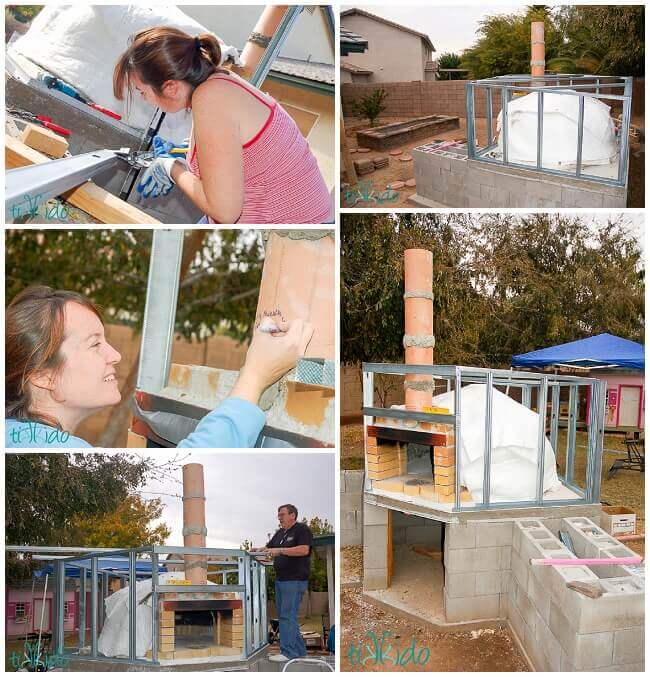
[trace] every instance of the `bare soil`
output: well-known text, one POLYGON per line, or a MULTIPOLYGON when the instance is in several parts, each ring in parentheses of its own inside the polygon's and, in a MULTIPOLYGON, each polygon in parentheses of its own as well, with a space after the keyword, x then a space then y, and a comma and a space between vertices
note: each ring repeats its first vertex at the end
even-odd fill
POLYGON ((438 632, 426 624, 419 624, 383 610, 365 598, 359 589, 341 589, 341 671, 378 671, 382 672, 405 671, 435 672, 462 671, 499 672, 528 671, 527 665, 506 629, 485 628, 471 631, 453 632, 438 632), (403 665, 394 665, 398 655, 409 659, 409 647, 413 647, 415 661, 409 660, 403 665), (380 653, 375 649, 374 636, 380 641, 384 632, 384 650, 380 653))

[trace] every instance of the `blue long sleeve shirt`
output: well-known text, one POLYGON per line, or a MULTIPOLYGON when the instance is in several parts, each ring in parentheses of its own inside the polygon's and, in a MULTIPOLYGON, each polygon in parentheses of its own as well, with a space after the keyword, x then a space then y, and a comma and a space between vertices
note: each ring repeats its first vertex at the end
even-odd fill
MULTIPOLYGON (((253 448, 265 422, 265 414, 258 406, 239 398, 227 398, 215 409, 201 419, 195 430, 176 446, 188 448, 253 448)), ((93 448, 85 440, 42 423, 21 421, 5 418, 5 448, 93 448)))

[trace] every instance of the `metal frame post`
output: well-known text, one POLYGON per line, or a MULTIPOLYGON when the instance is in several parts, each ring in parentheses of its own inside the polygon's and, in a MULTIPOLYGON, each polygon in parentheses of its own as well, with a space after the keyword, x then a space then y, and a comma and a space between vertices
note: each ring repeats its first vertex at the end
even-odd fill
POLYGON ((553 451, 556 452, 557 446, 559 423, 560 386, 556 384, 551 386, 552 400, 551 418, 550 441, 553 451))
POLYGON ((151 556, 152 564, 152 650, 152 662, 157 663, 158 659, 159 629, 158 596, 157 590, 158 582, 158 554, 152 552, 151 556))
POLYGON ((574 479, 573 474, 574 470, 575 450, 578 405, 579 401, 577 385, 570 385, 569 407, 567 425, 567 442, 566 459, 565 480, 567 484, 573 484, 574 479))
POLYGON ((461 468, 460 458, 461 452, 461 401, 462 373, 460 368, 456 366, 455 371, 454 410, 454 440, 455 484, 454 509, 457 512, 461 510, 461 484, 460 480, 461 468))
POLYGON ((87 571, 84 567, 80 567, 79 598, 79 649, 84 649, 86 642, 86 593, 87 571))
POLYGON ((137 387, 148 392, 157 392, 166 386, 169 373, 176 310, 179 287, 180 268, 182 257, 184 230, 159 229, 154 231, 152 243, 143 326, 139 367, 137 381, 137 387))
POLYGON ((474 85, 471 81, 466 84, 466 110, 467 114, 466 118, 467 132, 467 146, 468 158, 473 159, 476 155, 475 121, 474 96, 474 85))
POLYGON ((576 177, 580 178, 582 171, 581 167, 582 163, 582 152, 584 133, 584 109, 585 105, 584 94, 579 93, 578 128, 576 159, 576 177))
POLYGON ((258 649, 261 643, 260 634, 260 607, 259 564, 256 560, 251 559, 252 573, 252 631, 252 650, 254 651, 258 649))
POLYGON ((55 653, 60 656, 64 654, 64 644, 65 602, 65 562, 58 559, 55 563, 55 570, 56 572, 54 590, 54 610, 53 617, 55 620, 54 634, 55 644, 55 653))
POLYGON ((543 505, 543 499, 544 466, 545 456, 546 428, 546 413, 548 383, 548 379, 545 375, 539 387, 537 407, 539 419, 538 454, 538 473, 537 480, 536 501, 537 505, 543 505))
MULTIPOLYGON (((252 652, 252 618, 251 579, 251 555, 245 552, 244 557, 244 585, 245 589, 243 595, 244 621, 244 657, 248 657, 252 652)), ((239 584, 243 584, 240 579, 239 584)))
POLYGON ((504 165, 508 165, 508 114, 509 92, 509 88, 505 86, 501 88, 502 108, 502 143, 503 147, 502 156, 504 165))
POLYGON ((492 425, 493 377, 492 373, 488 373, 486 380, 486 402, 485 425, 485 441, 484 464, 483 491, 483 505, 488 509, 490 504, 491 478, 491 464, 492 442, 492 425))
MULTIPOLYGON (((369 371, 363 371, 363 407, 373 407, 374 403, 374 373, 369 371)), ((372 416, 364 415, 363 419, 364 423, 364 490, 370 490, 372 486, 371 480, 368 477, 368 463, 366 451, 367 439, 367 431, 368 427, 372 422, 372 416)))
POLYGON ((492 89, 488 87, 486 94, 486 99, 487 135, 488 133, 487 142, 488 146, 491 146, 493 141, 493 98, 492 89))
POLYGON ((631 77, 625 77, 624 94, 625 98, 623 102, 622 121, 620 133, 621 135, 619 147, 619 157, 618 180, 623 185, 627 184, 628 176, 629 144, 629 135, 631 119, 631 102, 633 87, 633 81, 631 77))
POLYGON ((91 657, 96 658, 97 656, 97 642, 98 638, 97 629, 97 619, 98 593, 97 586, 98 564, 98 557, 91 555, 91 603, 90 607, 91 619, 91 657))
POLYGON ((538 109, 537 142, 537 168, 541 170, 543 162, 543 139, 544 117, 543 113, 544 109, 544 93, 541 89, 538 93, 538 109))
POLYGON ((250 76, 249 82, 256 87, 260 87, 267 75, 273 62, 278 56, 285 41, 288 35, 303 9, 302 4, 288 7, 281 21, 270 42, 251 77, 250 76))
POLYGON ((137 553, 133 550, 129 550, 128 556, 129 562, 129 596, 128 610, 129 614, 128 619, 129 641, 129 660, 132 661, 136 659, 136 635, 137 625, 136 620, 137 600, 136 561, 137 553))
POLYGON ((262 565, 260 571, 260 594, 261 616, 262 640, 263 644, 268 643, 268 622, 267 599, 266 576, 266 565, 262 565))
POLYGON ((604 383, 599 381, 597 384, 598 394, 596 398, 597 404, 597 414, 596 443, 594 453, 595 458, 591 476, 592 480, 592 493, 591 500, 594 504, 600 501, 600 493, 604 434, 606 402, 606 389, 604 383))

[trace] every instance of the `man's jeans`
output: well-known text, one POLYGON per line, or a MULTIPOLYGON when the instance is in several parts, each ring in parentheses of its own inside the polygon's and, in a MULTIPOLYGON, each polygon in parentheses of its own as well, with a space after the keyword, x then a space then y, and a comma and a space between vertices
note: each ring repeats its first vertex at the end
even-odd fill
POLYGON ((300 632, 298 621, 298 612, 302 597, 308 586, 308 580, 275 581, 275 595, 276 607, 279 619, 280 645, 281 654, 290 659, 306 656, 306 648, 300 632))

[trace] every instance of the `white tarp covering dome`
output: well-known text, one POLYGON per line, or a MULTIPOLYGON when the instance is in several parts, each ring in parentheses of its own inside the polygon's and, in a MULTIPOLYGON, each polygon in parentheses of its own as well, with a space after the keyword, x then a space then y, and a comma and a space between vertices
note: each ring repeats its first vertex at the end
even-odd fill
MULTIPOLYGON (((537 413, 520 404, 497 389, 493 388, 492 411, 492 434, 490 502, 501 502, 534 500, 536 496, 539 418, 537 413)), ((485 447, 486 385, 474 384, 461 388, 461 436, 460 481, 471 493, 474 500, 480 503, 483 499, 483 482, 485 447)), ((543 491, 557 491, 561 486, 556 470, 556 460, 554 451, 546 438, 545 442, 543 491)), ((451 391, 433 398, 433 406, 446 408, 454 412, 454 393, 451 391)))
MULTIPOLYGON (((98 652, 108 657, 129 657, 129 624, 128 619, 129 587, 125 586, 105 599, 105 621, 98 639, 98 652)), ((145 657, 146 653, 152 649, 152 582, 149 578, 136 582, 136 654, 138 658, 145 657)), ((158 580, 161 585, 170 581, 184 579, 184 572, 159 573, 158 580)), ((208 586, 214 584, 208 581, 208 586)))
MULTIPOLYGON (((579 96, 572 94, 561 94, 550 91, 543 94, 543 150, 542 165, 553 168, 576 167, 579 108, 579 96)), ((531 93, 511 100, 508 105, 508 161, 526 164, 537 164, 538 93, 531 93)), ((594 97, 584 96, 584 132, 582 154, 582 165, 604 165, 613 162, 617 155, 617 148, 614 124, 610 116, 610 107, 594 97)), ((502 112, 498 113, 497 124, 498 139, 497 144, 499 155, 503 153, 502 124, 502 112)))
MULTIPOLYGON (((14 41, 8 49, 10 53, 18 53, 48 72, 70 84, 91 101, 122 115, 125 123, 140 129, 147 128, 155 109, 141 99, 136 92, 127 115, 127 101, 118 101, 113 95, 113 70, 118 58, 126 50, 129 37, 140 30, 156 26, 173 26, 193 35, 212 32, 173 5, 142 6, 138 5, 94 5, 76 4, 72 6, 46 5, 35 18, 26 34, 14 41)), ((182 112, 168 117, 163 127, 177 127, 178 141, 189 135, 190 117, 182 112)), ((219 38, 222 49, 222 59, 237 56, 237 50, 227 46, 219 38)))

